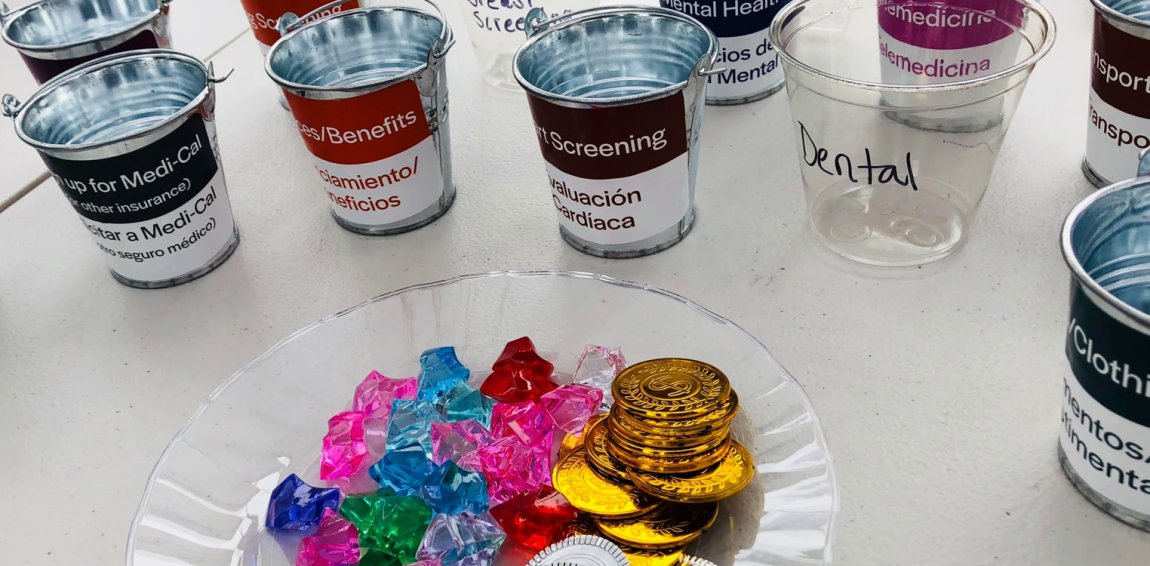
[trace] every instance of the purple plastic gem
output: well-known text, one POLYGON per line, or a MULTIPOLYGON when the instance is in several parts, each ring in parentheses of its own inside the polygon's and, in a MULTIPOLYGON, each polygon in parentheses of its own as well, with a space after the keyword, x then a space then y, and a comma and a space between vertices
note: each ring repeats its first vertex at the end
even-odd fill
POLYGON ((577 365, 572 382, 597 388, 604 392, 602 409, 606 411, 612 406, 614 401, 611 395, 611 385, 616 376, 626 368, 626 362, 621 349, 590 345, 586 345, 577 365))
POLYGON ((524 445, 515 437, 507 437, 496 441, 492 444, 480 449, 480 461, 488 487, 489 505, 495 506, 521 494, 537 491, 544 486, 551 486, 550 463, 550 446, 545 450, 524 445))
POLYGON ((543 448, 549 453, 554 431, 554 423, 543 408, 532 400, 519 403, 497 403, 493 408, 491 432, 497 438, 513 436, 520 440, 523 444, 534 447, 543 448))
POLYGON ((340 491, 334 488, 319 488, 308 485, 295 474, 290 474, 273 490, 269 503, 265 524, 269 529, 309 530, 320 522, 325 509, 337 510, 340 502, 340 491))
POLYGON ((481 471, 481 467, 478 450, 491 443, 493 439, 487 429, 475 420, 465 420, 456 422, 436 422, 431 424, 432 461, 437 465, 449 461, 454 461, 460 468, 473 471, 481 471))
POLYGON ((430 349, 424 352, 420 358, 421 371, 418 380, 419 388, 418 399, 435 403, 439 401, 448 391, 458 383, 467 381, 470 375, 470 371, 458 359, 454 348, 450 346, 430 349))
POLYGON ((303 537, 300 541, 295 562, 295 566, 349 566, 358 564, 360 552, 357 527, 345 520, 336 512, 330 509, 325 509, 316 533, 303 537))
POLYGON ((393 401, 397 399, 415 400, 418 389, 418 381, 415 377, 399 379, 388 378, 379 372, 372 370, 356 388, 353 404, 353 409, 366 415, 386 419, 390 413, 393 401))
POLYGON ((465 512, 459 515, 437 514, 425 534, 417 555, 420 560, 439 560, 443 565, 464 564, 475 566, 490 564, 506 536, 490 513, 474 514, 465 512))
POLYGON ((454 515, 462 512, 481 513, 488 510, 488 490, 482 473, 463 470, 453 462, 449 461, 438 466, 426 478, 420 491, 423 500, 434 512, 454 515))
POLYGON ((362 469, 366 462, 368 450, 364 435, 364 414, 354 411, 349 411, 336 414, 329 421, 329 433, 323 438, 323 443, 320 479, 333 479, 349 477, 362 469))
POLYGON ((548 392, 542 396, 540 403, 558 427, 566 432, 574 434, 581 434, 588 420, 599 413, 599 409, 603 398, 603 393, 600 389, 583 385, 567 385, 548 392))
POLYGON ((403 496, 416 495, 427 477, 432 471, 433 465, 420 445, 416 444, 405 447, 389 450, 380 461, 373 465, 369 471, 372 478, 379 483, 381 487, 392 490, 395 494, 403 496))

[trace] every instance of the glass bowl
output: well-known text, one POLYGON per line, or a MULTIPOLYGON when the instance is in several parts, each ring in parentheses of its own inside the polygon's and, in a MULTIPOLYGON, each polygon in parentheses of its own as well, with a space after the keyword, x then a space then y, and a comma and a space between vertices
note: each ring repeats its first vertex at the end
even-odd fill
POLYGON ((832 463, 818 420, 805 393, 760 342, 737 325, 680 296, 662 290, 592 274, 556 272, 480 274, 411 287, 382 295, 323 319, 296 332, 235 373, 208 398, 165 450, 151 475, 128 538, 128 566, 284 566, 294 563, 294 541, 274 538, 263 526, 271 490, 291 472, 314 484, 327 418, 348 407, 356 385, 373 368, 394 376, 417 374, 419 352, 438 345, 455 345, 461 360, 478 373, 490 366, 507 341, 527 334, 559 371, 572 372, 585 343, 621 347, 629 362, 661 357, 688 357, 712 363, 728 375, 743 407, 733 427, 733 436, 753 452, 758 476, 747 489, 722 503, 720 521, 687 551, 720 564, 791 565, 828 564, 838 497, 832 463))

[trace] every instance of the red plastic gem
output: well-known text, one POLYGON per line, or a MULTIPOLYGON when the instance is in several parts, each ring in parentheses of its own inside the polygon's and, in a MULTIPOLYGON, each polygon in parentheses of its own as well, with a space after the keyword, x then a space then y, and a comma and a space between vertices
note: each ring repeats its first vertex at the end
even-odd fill
POLYGON ((484 382, 481 387, 481 393, 498 401, 513 403, 539 399, 542 395, 557 388, 557 384, 550 380, 554 370, 553 364, 539 356, 530 338, 522 337, 508 343, 492 368, 493 372, 484 382))
POLYGON ((545 487, 539 491, 518 496, 490 509, 490 512, 506 533, 507 537, 523 548, 538 551, 566 537, 570 526, 578 516, 578 512, 562 495, 551 488, 545 487))

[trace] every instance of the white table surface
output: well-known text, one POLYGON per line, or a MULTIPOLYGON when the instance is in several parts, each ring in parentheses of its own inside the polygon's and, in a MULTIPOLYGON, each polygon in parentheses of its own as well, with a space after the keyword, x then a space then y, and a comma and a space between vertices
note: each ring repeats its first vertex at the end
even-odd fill
MULTIPOLYGON (((598 272, 669 288, 730 317, 760 337, 807 389, 821 417, 836 461, 842 497, 834 554, 838 564, 1146 564, 1150 557, 1150 535, 1124 526, 1091 506, 1066 481, 1056 462, 1068 277, 1057 247, 1057 232, 1065 212, 1092 189, 1078 172, 1085 134, 1091 10, 1085 0, 1050 0, 1061 29, 1058 44, 1036 72, 1014 122, 969 246, 942 266, 896 276, 844 269, 820 258, 806 242, 804 208, 785 95, 742 107, 707 109, 698 197, 699 224, 682 244, 656 256, 620 262, 582 256, 560 241, 523 95, 492 92, 477 78, 466 39, 449 56, 456 180, 461 191, 452 211, 430 227, 398 237, 370 238, 343 231, 332 221, 301 142, 261 70, 254 41, 246 35, 216 56, 217 67, 236 67, 236 74, 219 88, 218 122, 227 178, 243 240, 234 257, 206 278, 175 288, 151 292, 115 284, 83 228, 54 185, 36 189, 0 215, 0 478, 4 493, 0 524, 1 564, 121 564, 129 524, 153 464, 173 434, 219 382, 290 332, 320 317, 397 287, 487 270, 571 269, 598 272)), ((447 12, 458 30, 463 24, 453 4, 447 12)), ((236 28, 233 9, 217 25, 236 28)), ((184 1, 178 7, 193 13, 200 5, 184 1)))

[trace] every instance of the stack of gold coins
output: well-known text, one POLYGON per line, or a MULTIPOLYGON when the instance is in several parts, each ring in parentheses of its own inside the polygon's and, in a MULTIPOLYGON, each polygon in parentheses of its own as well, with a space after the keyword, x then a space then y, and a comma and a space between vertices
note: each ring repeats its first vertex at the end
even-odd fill
POLYGON ((616 401, 609 415, 590 420, 582 436, 583 447, 570 446, 552 474, 555 486, 576 508, 588 514, 601 535, 619 544, 634 565, 676 566, 682 563, 686 545, 697 539, 718 517, 718 502, 744 489, 755 475, 752 457, 742 445, 730 438, 730 426, 738 410, 738 398, 725 375, 712 365, 692 360, 671 358, 645 361, 627 368, 615 380, 611 389, 616 401))

